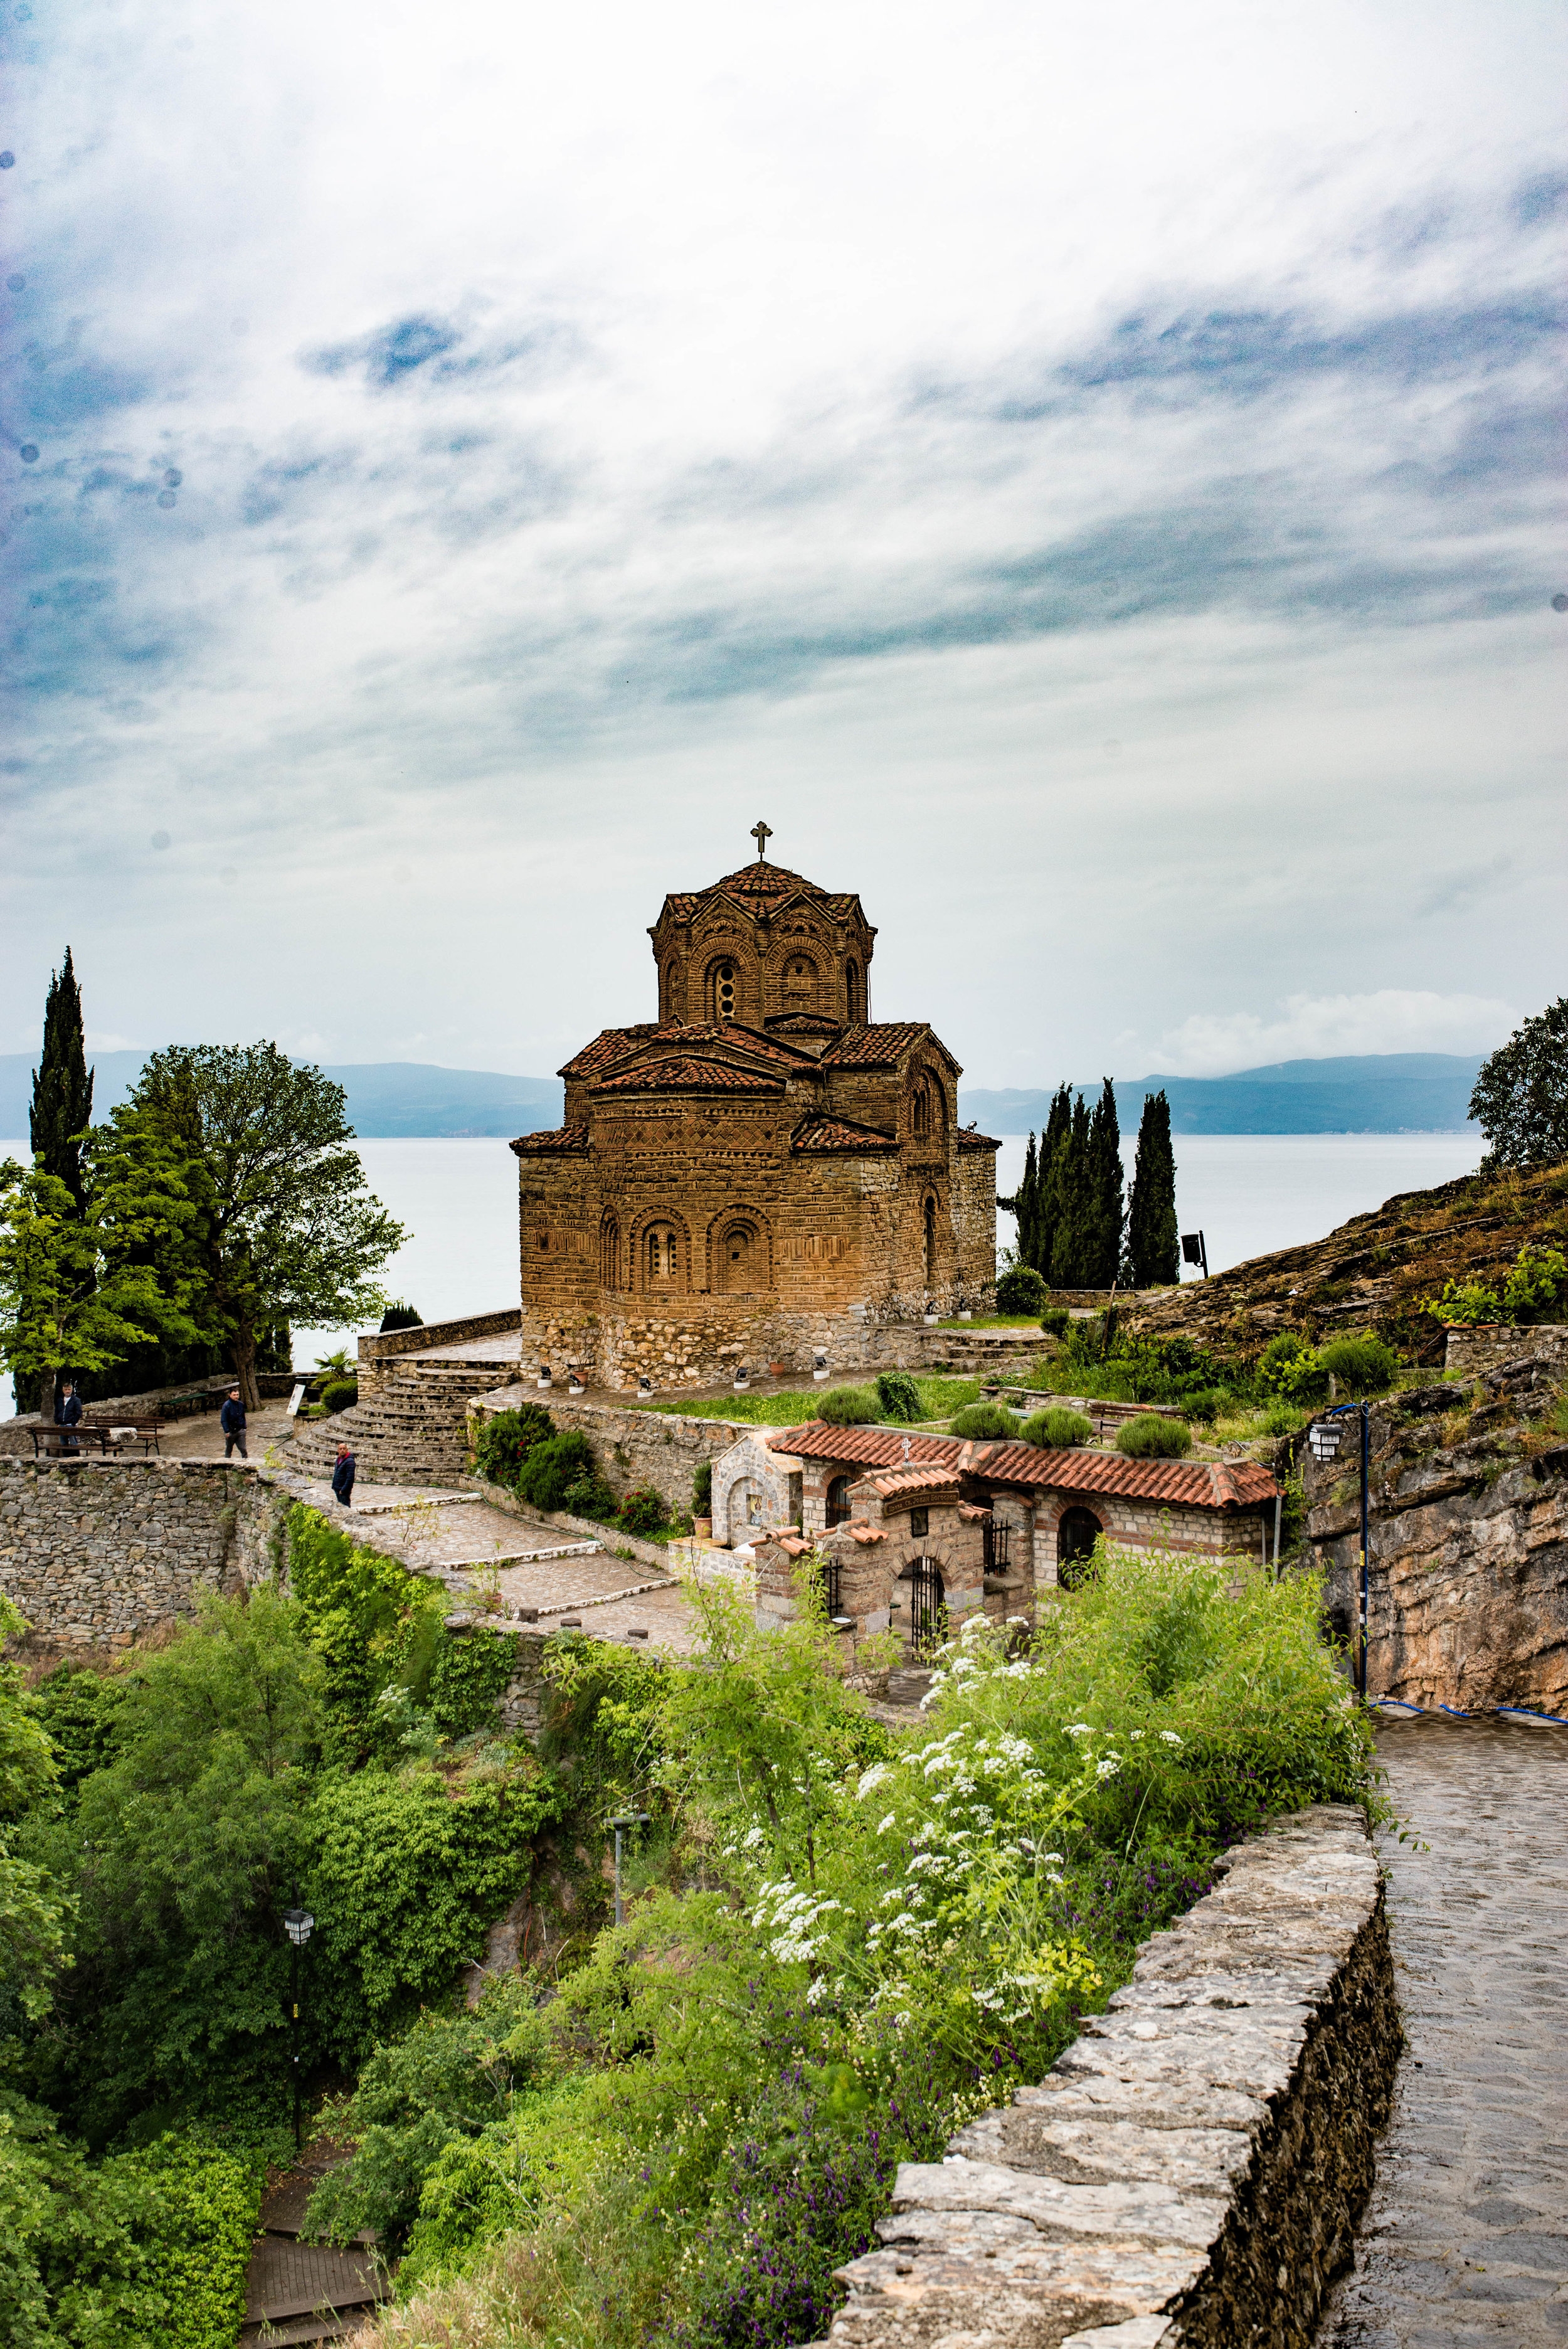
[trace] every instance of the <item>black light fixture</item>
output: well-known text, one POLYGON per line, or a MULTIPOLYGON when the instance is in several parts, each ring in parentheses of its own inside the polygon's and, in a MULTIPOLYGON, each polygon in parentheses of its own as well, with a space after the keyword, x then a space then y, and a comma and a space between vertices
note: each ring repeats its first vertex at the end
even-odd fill
POLYGON ((748 1391, 750 1375, 748 1366, 743 1362, 736 1365, 733 1375, 733 1387, 735 1392, 741 1392, 748 1391))
POLYGON ((537 1379, 537 1387, 542 1390, 550 1390, 552 1383, 552 1369, 548 1362, 542 1362, 538 1365, 537 1379))
POLYGON ((829 1376, 829 1360, 825 1351, 814 1351, 812 1373, 814 1382, 825 1382, 829 1376))
POLYGON ((1208 1278, 1205 1236, 1201 1230, 1195 1233, 1181 1235, 1181 1243, 1183 1261, 1188 1264, 1200 1266, 1204 1278, 1208 1278))
POLYGON ((315 1923, 314 1915, 300 1905, 296 1886, 294 1906, 283 1915, 285 1931, 291 1946, 291 2067, 293 2078, 294 2130, 297 2153, 303 2147, 299 2062, 299 1955, 308 1943, 315 1923))

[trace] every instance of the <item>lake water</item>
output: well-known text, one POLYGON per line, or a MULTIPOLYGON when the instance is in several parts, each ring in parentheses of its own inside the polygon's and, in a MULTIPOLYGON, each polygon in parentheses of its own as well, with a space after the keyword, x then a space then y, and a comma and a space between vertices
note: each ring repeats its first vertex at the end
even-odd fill
MULTIPOLYGON (((1476 1169, 1481 1146, 1478 1134, 1459 1133, 1176 1136, 1178 1212, 1182 1230, 1204 1230, 1212 1272, 1275 1248, 1315 1238, 1397 1193, 1437 1185, 1476 1169)), ((366 1140, 359 1146, 370 1186, 412 1235, 387 1274, 388 1287, 433 1320, 498 1309, 518 1296, 517 1164, 504 1140, 462 1138, 366 1140)), ((294 1361, 307 1366, 345 1340, 342 1332, 300 1329, 294 1332, 294 1361)), ((1022 1174, 1026 1137, 1008 1136, 999 1155, 997 1189, 1010 1195, 1022 1174)), ((998 1215, 998 1241, 1011 1243, 1015 1219, 998 1215)), ((26 1143, 0 1143, 0 1155, 27 1156, 26 1143)), ((0 1417, 10 1412, 10 1380, 0 1381, 0 1417)), ((1130 1180, 1133 1143, 1123 1151, 1130 1180)))

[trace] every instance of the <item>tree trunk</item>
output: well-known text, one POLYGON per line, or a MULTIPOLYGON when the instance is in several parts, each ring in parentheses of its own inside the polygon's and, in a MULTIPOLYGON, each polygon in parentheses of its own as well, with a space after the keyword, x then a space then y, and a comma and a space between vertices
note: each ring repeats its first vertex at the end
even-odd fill
POLYGON ((247 1412, 260 1410, 261 1402, 255 1371, 256 1339, 254 1327, 247 1321, 236 1324, 232 1340, 233 1365, 242 1402, 247 1412))

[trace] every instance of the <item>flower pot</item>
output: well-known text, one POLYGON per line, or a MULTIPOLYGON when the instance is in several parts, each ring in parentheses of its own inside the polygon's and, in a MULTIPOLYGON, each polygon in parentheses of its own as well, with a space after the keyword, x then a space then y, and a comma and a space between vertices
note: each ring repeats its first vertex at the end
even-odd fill
POLYGON ((694 1538, 702 1541, 712 1540, 713 1521, 711 1516, 700 1516, 694 1517, 694 1538))

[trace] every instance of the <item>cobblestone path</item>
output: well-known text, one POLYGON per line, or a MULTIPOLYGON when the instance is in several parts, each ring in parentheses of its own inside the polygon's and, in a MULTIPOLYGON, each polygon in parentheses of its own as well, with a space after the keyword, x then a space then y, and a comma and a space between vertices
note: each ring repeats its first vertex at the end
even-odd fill
POLYGON ((1377 1741, 1392 1802, 1429 1850, 1384 1840, 1394 1955, 1408 2042, 1351 2274, 1337 2288, 1318 2334, 1319 2349, 1463 2349, 1480 2343, 1522 2349, 1568 2343, 1568 1731, 1426 1718, 1385 1724, 1377 1741))

